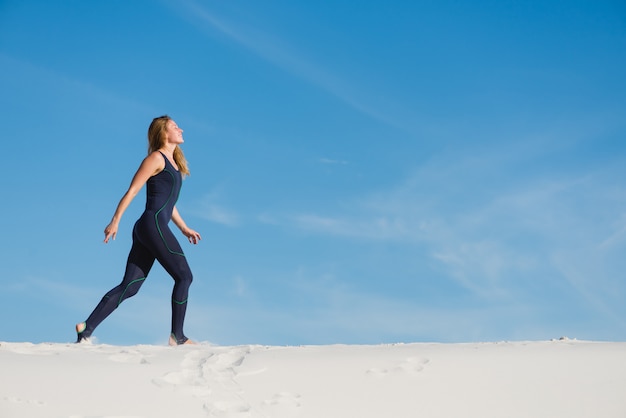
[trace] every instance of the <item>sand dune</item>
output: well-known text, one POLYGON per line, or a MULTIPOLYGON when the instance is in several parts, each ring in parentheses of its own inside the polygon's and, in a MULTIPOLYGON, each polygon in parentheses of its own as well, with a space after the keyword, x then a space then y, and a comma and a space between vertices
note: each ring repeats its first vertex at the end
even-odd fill
POLYGON ((565 340, 553 341, 450 344, 420 343, 360 346, 344 345, 284 347, 270 346, 216 346, 208 344, 172 348, 165 346, 116 346, 97 344, 40 344, 0 342, 0 417, 7 418, 181 417, 364 418, 438 417, 461 418, 565 417, 626 418, 626 344, 565 340))

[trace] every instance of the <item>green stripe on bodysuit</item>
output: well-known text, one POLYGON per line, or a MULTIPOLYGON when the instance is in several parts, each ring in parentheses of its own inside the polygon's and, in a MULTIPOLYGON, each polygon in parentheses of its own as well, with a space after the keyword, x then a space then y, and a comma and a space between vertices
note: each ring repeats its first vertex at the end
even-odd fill
POLYGON ((130 282, 126 287, 120 296, 119 300, 118 301, 118 305, 116 306, 119 306, 122 302, 124 300, 123 297, 126 292, 131 285, 137 282, 143 281, 147 278, 144 277, 142 278, 136 279, 130 282))
MULTIPOLYGON (((174 250, 170 249, 164 237, 163 236, 159 223, 158 218, 159 213, 166 207, 168 203, 171 199, 174 191, 174 187, 172 187, 172 189, 170 193, 170 195, 164 204, 155 214, 155 221, 157 229, 162 240, 164 244, 170 253, 182 256, 184 256, 184 254, 180 252, 172 251, 174 250)), ((166 168, 162 171, 166 172, 171 175, 174 182, 175 182, 175 180, 174 175, 166 168)))

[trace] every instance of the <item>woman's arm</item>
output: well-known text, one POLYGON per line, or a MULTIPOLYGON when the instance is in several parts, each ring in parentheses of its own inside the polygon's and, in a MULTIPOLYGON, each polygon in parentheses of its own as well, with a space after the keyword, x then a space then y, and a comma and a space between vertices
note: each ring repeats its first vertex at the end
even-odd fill
POLYGON ((104 230, 105 236, 104 242, 107 244, 110 238, 115 239, 120 221, 123 214, 131 202, 147 181, 151 177, 164 169, 165 163, 162 156, 158 152, 154 152, 145 158, 134 176, 128 189, 120 201, 118 205, 111 221, 104 230))
POLYGON ((184 221, 180 215, 176 207, 174 207, 172 215, 172 220, 175 224, 188 239, 190 243, 196 244, 202 239, 199 233, 187 227, 184 221))

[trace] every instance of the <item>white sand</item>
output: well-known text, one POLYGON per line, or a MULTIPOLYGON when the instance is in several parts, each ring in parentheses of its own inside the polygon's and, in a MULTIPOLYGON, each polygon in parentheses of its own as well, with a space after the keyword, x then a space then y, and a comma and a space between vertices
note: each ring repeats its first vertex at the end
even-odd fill
POLYGON ((406 344, 359 346, 344 345, 287 347, 247 346, 222 347, 205 344, 192 347, 87 345, 60 344, 0 343, 0 418, 105 417, 180 417, 365 418, 438 417, 461 418, 556 418, 561 417, 626 418, 626 343, 605 343, 564 340, 560 341, 453 344, 406 344))

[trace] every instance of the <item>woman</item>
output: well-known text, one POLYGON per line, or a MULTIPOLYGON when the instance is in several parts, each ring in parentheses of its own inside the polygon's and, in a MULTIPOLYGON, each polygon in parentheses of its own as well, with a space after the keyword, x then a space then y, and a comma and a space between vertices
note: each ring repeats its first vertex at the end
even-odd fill
POLYGON ((161 116, 153 120, 148 130, 149 154, 143 161, 132 180, 130 186, 119 203, 111 221, 104 231, 105 235, 104 242, 108 243, 110 238, 115 239, 121 217, 141 188, 147 183, 147 197, 145 211, 135 224, 133 231, 133 242, 122 282, 105 295, 86 321, 76 325, 77 342, 81 342, 89 338, 97 326, 120 305, 122 301, 136 294, 145 280, 156 259, 172 277, 175 282, 172 295, 172 313, 171 334, 169 340, 169 345, 194 344, 184 335, 183 327, 187 304, 188 290, 192 280, 192 274, 184 254, 177 240, 167 225, 171 219, 192 244, 197 244, 201 238, 199 233, 187 227, 175 206, 179 193, 183 177, 189 174, 186 160, 179 145, 183 143, 182 129, 168 116, 161 116))

